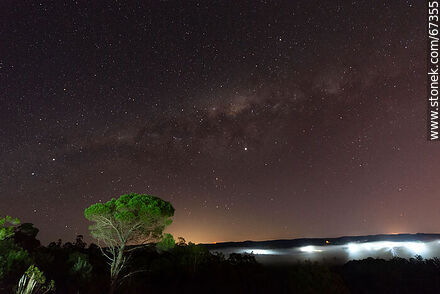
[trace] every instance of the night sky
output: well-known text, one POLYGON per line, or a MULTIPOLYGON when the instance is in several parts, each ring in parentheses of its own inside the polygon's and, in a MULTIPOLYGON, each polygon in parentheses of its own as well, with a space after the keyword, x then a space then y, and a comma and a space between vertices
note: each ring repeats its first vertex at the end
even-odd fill
POLYGON ((88 235, 88 224, 83 215, 84 209, 94 203, 130 192, 153 194, 171 202, 177 210, 168 232, 194 242, 231 241, 305 237, 324 237, 403 232, 438 232, 440 220, 440 147, 426 140, 426 56, 425 1, 145 1, 127 4, 123 1, 45 1, 23 1, 3 0, 0 5, 0 213, 15 216, 40 228, 40 239, 45 243, 61 238, 70 242, 78 234, 88 235))

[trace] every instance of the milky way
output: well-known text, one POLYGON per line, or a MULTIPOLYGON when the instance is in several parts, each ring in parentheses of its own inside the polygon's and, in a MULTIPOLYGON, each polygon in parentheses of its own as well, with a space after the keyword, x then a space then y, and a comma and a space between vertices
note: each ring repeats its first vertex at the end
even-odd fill
POLYGON ((332 237, 342 235, 400 232, 436 232, 440 220, 438 179, 440 152, 438 146, 426 142, 425 119, 425 29, 423 1, 343 1, 336 3, 317 1, 234 1, 184 2, 164 1, 139 4, 73 2, 69 3, 3 1, 0 7, 2 45, 0 49, 0 196, 0 213, 14 215, 41 228, 40 238, 45 242, 57 239, 72 240, 76 234, 87 234, 87 224, 82 212, 88 205, 130 192, 154 194, 172 202, 177 211, 170 232, 196 242, 305 237, 332 237))

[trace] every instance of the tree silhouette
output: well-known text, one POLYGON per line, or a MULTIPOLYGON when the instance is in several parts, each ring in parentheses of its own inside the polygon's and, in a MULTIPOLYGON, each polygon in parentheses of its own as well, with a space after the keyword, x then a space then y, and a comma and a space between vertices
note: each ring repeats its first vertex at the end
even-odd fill
POLYGON ((113 199, 105 203, 99 203, 92 205, 85 210, 85 217, 95 223, 89 227, 92 236, 97 240, 103 254, 109 261, 111 282, 110 293, 113 293, 118 282, 124 278, 135 272, 128 273, 121 278, 120 274, 125 267, 130 257, 130 252, 140 246, 149 242, 156 242, 161 240, 164 229, 172 222, 171 218, 174 214, 174 208, 170 203, 154 196, 143 194, 132 193, 120 196, 118 199, 113 199), (102 248, 104 244, 107 248, 102 248), (128 245, 132 245, 129 249, 128 245))

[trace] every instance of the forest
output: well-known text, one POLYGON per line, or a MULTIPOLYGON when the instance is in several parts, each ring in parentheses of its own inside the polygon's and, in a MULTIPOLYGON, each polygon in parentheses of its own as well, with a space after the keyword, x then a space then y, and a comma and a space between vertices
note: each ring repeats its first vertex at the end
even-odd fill
POLYGON ((203 244, 196 245, 180 237, 175 241, 173 236, 163 233, 175 210, 171 204, 157 197, 133 193, 102 203, 95 204, 85 210, 85 217, 93 222, 89 232, 98 243, 86 244, 82 235, 78 235, 73 242, 55 241, 44 247, 38 239, 39 229, 30 223, 22 223, 18 220, 8 216, 1 219, 0 240, 0 293, 40 294, 45 293, 75 294, 80 293, 264 293, 438 293, 440 289, 440 259, 424 259, 418 255, 410 259, 394 258, 390 260, 374 259, 354 260, 341 265, 333 265, 308 261, 291 264, 269 265, 257 263, 254 255, 233 253, 228 256, 212 252, 203 244))

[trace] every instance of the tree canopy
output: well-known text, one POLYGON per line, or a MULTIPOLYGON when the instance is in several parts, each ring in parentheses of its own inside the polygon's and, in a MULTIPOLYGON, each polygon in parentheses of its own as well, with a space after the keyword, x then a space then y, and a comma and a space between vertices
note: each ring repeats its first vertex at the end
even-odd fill
POLYGON ((13 236, 15 227, 20 224, 20 222, 18 218, 13 218, 10 216, 7 216, 0 218, 0 240, 4 240, 12 236, 13 236))
MULTIPOLYGON (((151 195, 132 193, 120 196, 118 199, 112 199, 105 203, 99 203, 92 205, 85 210, 85 217, 94 223, 89 227, 92 236, 100 242, 105 243, 106 249, 101 251, 109 260, 112 287, 110 293, 112 293, 121 272, 125 266, 129 256, 126 255, 134 248, 127 249, 127 245, 137 245, 144 244, 148 242, 159 242, 162 238, 164 229, 172 222, 171 218, 174 214, 174 208, 170 203, 159 198, 151 195)), ((167 236, 167 242, 170 243, 169 236, 167 236)))
POLYGON ((85 210, 85 217, 90 221, 95 222, 90 228, 93 237, 109 246, 122 242, 127 244, 130 243, 143 243, 156 240, 160 238, 165 227, 171 224, 171 218, 174 214, 174 208, 170 203, 159 198, 151 195, 132 193, 120 196, 118 199, 112 199, 105 203, 99 203, 92 205, 85 210))

